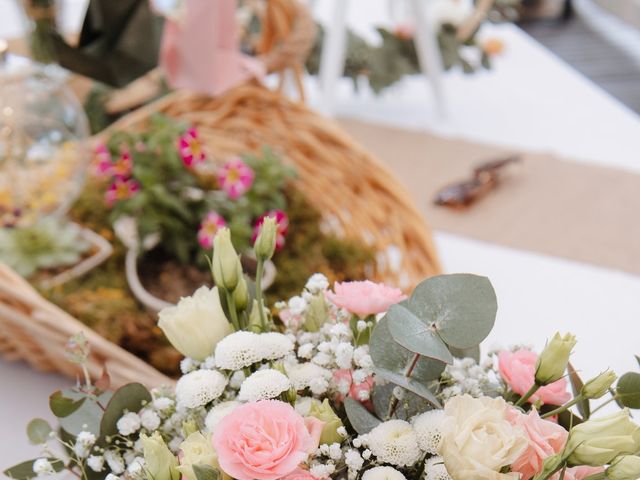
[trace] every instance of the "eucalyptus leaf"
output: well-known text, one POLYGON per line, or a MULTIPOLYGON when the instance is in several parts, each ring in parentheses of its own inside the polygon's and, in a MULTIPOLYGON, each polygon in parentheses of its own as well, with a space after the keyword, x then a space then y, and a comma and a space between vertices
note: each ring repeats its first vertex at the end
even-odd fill
POLYGON ((472 358, 478 364, 480 360, 480 345, 475 346, 470 348, 464 349, 460 349, 453 347, 448 347, 453 356, 460 359, 467 358, 472 358))
MULTIPOLYGON (((98 405, 94 399, 88 399, 85 393, 69 390, 65 390, 62 394, 66 397, 76 400, 83 398, 87 398, 81 406, 81 407, 70 415, 59 419, 60 427, 69 435, 73 437, 77 436, 82 430, 87 430, 97 435, 99 431, 100 422, 103 414, 102 408, 98 405)), ((106 405, 113 392, 104 392, 97 399, 102 406, 106 405)))
POLYGON ((616 389, 617 396, 620 402, 626 407, 636 409, 640 409, 640 373, 632 372, 628 372, 621 377, 618 381, 616 389))
POLYGON ((453 357, 446 345, 430 325, 417 317, 410 311, 406 308, 400 305, 392 305, 386 315, 388 322, 388 328, 391 335, 395 341, 410 351, 431 358, 450 364, 453 362, 453 357))
POLYGON ((48 422, 43 419, 37 418, 32 420, 31 420, 27 426, 27 435, 31 443, 36 445, 43 444, 48 440, 49 434, 52 430, 52 429, 48 422))
MULTIPOLYGON (((388 327, 389 321, 386 315, 378 322, 371 335, 369 346, 369 352, 376 367, 399 373, 403 373, 408 363, 415 354, 398 344, 392 337, 388 327)), ((418 360, 411 377, 424 383, 434 380, 440 377, 446 366, 444 362, 423 357, 418 360)))
MULTIPOLYGON (((398 419, 407 420, 416 415, 424 412, 433 408, 431 404, 423 398, 410 391, 405 390, 403 399, 399 402, 397 407, 394 411, 392 418, 398 419)), ((391 382, 384 384, 376 384, 372 391, 372 401, 376 415, 380 418, 386 418, 389 409, 389 405, 393 397, 393 391, 397 386, 391 382)))
POLYGON ((489 280, 485 277, 469 274, 451 274, 431 277, 418 285, 409 300, 408 307, 416 316, 423 320, 434 324, 437 331, 443 340, 450 346, 461 349, 474 347, 484 340, 494 326, 497 309, 497 301, 495 292, 489 280))
MULTIPOLYGON (((4 475, 15 480, 28 480, 36 477, 37 475, 33 470, 33 466, 36 460, 30 460, 11 467, 3 471, 4 475)), ((55 472, 60 472, 64 468, 64 464, 61 460, 54 458, 47 458, 51 464, 55 472)))
MULTIPOLYGON (((584 386, 583 382, 571 363, 569 362, 567 365, 567 370, 573 393, 574 397, 578 397, 580 394, 584 386)), ((577 403, 578 410, 585 420, 590 417, 590 404, 589 399, 584 399, 577 403)))
POLYGON ((344 402, 345 410, 349 421, 358 434, 366 434, 382 422, 371 413, 359 402, 352 398, 346 397, 344 402))
POLYGON ((220 474, 219 470, 210 465, 204 464, 195 464, 197 465, 192 465, 193 471, 197 480, 217 480, 220 478, 220 474))
POLYGON ((104 437, 117 434, 118 432, 116 424, 125 412, 137 412, 142 408, 143 404, 151 401, 152 397, 148 390, 140 383, 130 383, 122 387, 115 392, 107 405, 100 424, 100 436, 104 437))
POLYGON ((61 418, 67 417, 80 408, 86 399, 85 395, 80 398, 74 399, 64 395, 62 391, 55 391, 49 398, 49 405, 52 412, 56 417, 61 418))
POLYGON ((410 377, 406 377, 405 375, 383 369, 376 368, 374 371, 376 375, 386 380, 404 388, 420 396, 437 408, 442 408, 441 404, 432 391, 426 386, 410 377))

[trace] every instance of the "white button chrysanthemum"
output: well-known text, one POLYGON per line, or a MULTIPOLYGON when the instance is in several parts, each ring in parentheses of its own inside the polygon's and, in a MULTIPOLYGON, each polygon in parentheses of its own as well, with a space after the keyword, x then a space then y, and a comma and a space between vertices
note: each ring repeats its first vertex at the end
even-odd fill
POLYGON ((382 462, 398 466, 411 466, 419 459, 422 453, 418 447, 416 435, 411 426, 408 422, 401 420, 390 420, 379 425, 370 431, 368 435, 368 447, 375 456, 382 462))
POLYGON ((186 375, 180 378, 176 385, 176 398, 179 407, 194 408, 200 407, 217 398, 222 394, 227 384, 227 379, 224 375, 217 371, 211 370, 197 370, 186 375))
POLYGON ((413 428, 416 435, 419 447, 424 451, 433 455, 437 454, 439 448, 442 441, 441 423, 444 417, 444 411, 439 409, 426 412, 413 418, 412 423, 413 428))
POLYGON ((264 349, 261 340, 260 335, 252 332, 244 331, 238 331, 227 336, 216 345, 215 355, 216 366, 221 369, 228 370, 238 370, 252 365, 264 359, 264 349))
POLYGON ((443 458, 439 456, 435 456, 428 459, 425 463, 425 467, 424 471, 425 475, 425 480, 452 480, 452 478, 447 471, 443 461, 443 458))
POLYGON ((399 471, 392 467, 386 466, 379 466, 370 469, 364 472, 362 476, 362 480, 406 480, 406 477, 399 471))
POLYGON ((207 433, 215 433, 215 429, 223 418, 230 413, 237 407, 241 405, 241 402, 235 401, 226 401, 218 404, 211 408, 205 419, 205 425, 207 433))
POLYGON ((292 353, 294 349, 294 343, 285 335, 275 332, 270 332, 259 335, 259 341, 263 348, 263 359, 274 360, 282 358, 292 353))
POLYGON ((315 379, 323 379, 328 381, 332 376, 330 371, 313 363, 304 363, 300 364, 294 365, 287 369, 287 375, 288 375, 292 385, 297 390, 302 390, 310 386, 315 379))
POLYGON ((261 400, 269 400, 277 397, 283 392, 287 391, 292 386, 289 378, 277 370, 271 369, 264 369, 256 372, 249 376, 243 383, 238 396, 239 400, 249 402, 253 402, 261 400))

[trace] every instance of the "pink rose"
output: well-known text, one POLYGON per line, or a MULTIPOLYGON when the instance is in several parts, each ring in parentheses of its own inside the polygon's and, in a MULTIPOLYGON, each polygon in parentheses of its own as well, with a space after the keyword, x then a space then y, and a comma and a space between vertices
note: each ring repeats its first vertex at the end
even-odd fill
POLYGON ((212 443, 218 455, 220 466, 224 472, 238 480, 276 480, 293 472, 301 462, 305 461, 314 445, 314 440, 307 429, 303 418, 288 404, 274 399, 244 404, 238 407, 220 421, 212 443))
POLYGON ((507 413, 507 419, 512 425, 521 427, 528 439, 529 445, 519 458, 511 464, 511 470, 522 474, 521 480, 528 480, 534 476, 542 470, 544 459, 561 451, 565 445, 568 433, 564 428, 552 422, 540 418, 538 413, 534 408, 526 415, 515 409, 509 409, 507 413))
MULTIPOLYGON (((535 367, 537 359, 537 354, 529 350, 522 349, 515 352, 505 351, 500 352, 499 357, 499 370, 503 379, 514 392, 520 395, 524 395, 534 384, 535 372, 535 367)), ((540 388, 536 393, 531 396, 529 401, 532 403, 539 400, 544 404, 558 405, 562 405, 570 400, 571 396, 567 390, 567 381, 563 378, 553 383, 540 388)))
POLYGON ((368 281, 359 281, 336 283, 334 285, 334 292, 328 291, 326 293, 327 298, 336 305, 345 309, 363 319, 368 315, 386 312, 390 306, 403 300, 407 297, 398 289, 390 287, 383 284, 378 284, 368 281))
POLYGON ((282 478, 282 480, 316 480, 316 478, 308 471, 301 468, 297 468, 296 470, 282 478))
POLYGON ((312 440, 312 444, 309 448, 308 452, 311 453, 315 452, 319 446, 321 437, 325 422, 314 417, 304 417, 303 421, 312 440))
MULTIPOLYGON (((341 369, 334 372, 333 377, 334 382, 339 386, 344 383, 349 386, 348 396, 360 402, 370 410, 373 410, 373 405, 369 399, 371 390, 373 387, 374 382, 372 376, 366 377, 362 383, 353 382, 352 371, 348 369, 341 369), (361 392, 367 392, 363 396, 361 392)), ((344 401, 344 395, 338 393, 338 401, 344 401)))
MULTIPOLYGON (((564 480, 583 480, 590 476, 604 471, 603 467, 579 466, 577 467, 569 468, 565 471, 564 480)), ((560 472, 551 477, 551 480, 559 480, 561 474, 560 472)))

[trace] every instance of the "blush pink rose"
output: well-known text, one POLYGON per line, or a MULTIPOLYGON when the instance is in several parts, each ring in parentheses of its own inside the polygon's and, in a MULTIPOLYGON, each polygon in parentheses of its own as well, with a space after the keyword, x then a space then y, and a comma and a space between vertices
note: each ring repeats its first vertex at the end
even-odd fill
POLYGON ((334 292, 328 291, 326 293, 327 298, 333 303, 338 306, 361 318, 374 314, 386 312, 390 306, 406 299, 406 295, 403 294, 401 290, 372 282, 368 281, 338 282, 334 283, 334 292))
POLYGON ((310 454, 315 452, 319 446, 321 437, 325 422, 314 417, 304 417, 303 420, 308 432, 311 437, 312 441, 308 451, 310 454))
MULTIPOLYGON (((590 476, 604 471, 604 467, 579 466, 566 469, 564 477, 564 480, 583 480, 590 476)), ((551 477, 551 480, 559 480, 561 475, 560 472, 551 477)))
POLYGON ((244 404, 238 407, 222 419, 217 428, 213 440, 214 447, 218 455, 220 466, 224 472, 238 480, 276 480, 290 474, 307 458, 309 453, 314 447, 314 440, 307 429, 303 418, 288 404, 274 399, 244 404))
MULTIPOLYGON (((535 377, 535 367, 537 359, 537 354, 529 350, 523 349, 514 352, 506 351, 500 352, 498 357, 499 369, 501 375, 504 380, 513 391, 519 395, 523 395, 533 386, 535 377)), ((543 404, 562 405, 570 400, 571 396, 567 390, 567 381, 563 378, 553 383, 542 387, 534 394, 529 398, 531 403, 540 400, 543 404)))
POLYGON ((544 459, 561 451, 566 443, 568 433, 564 428, 557 424, 540 418, 538 413, 534 408, 526 415, 515 409, 509 409, 507 413, 507 419, 512 425, 521 427, 528 439, 528 446, 522 454, 511 466, 511 470, 522 474, 521 480, 528 480, 534 476, 542 470, 544 459))
POLYGON ((316 478, 307 470, 301 468, 297 468, 296 470, 282 478, 282 480, 316 480, 316 478))

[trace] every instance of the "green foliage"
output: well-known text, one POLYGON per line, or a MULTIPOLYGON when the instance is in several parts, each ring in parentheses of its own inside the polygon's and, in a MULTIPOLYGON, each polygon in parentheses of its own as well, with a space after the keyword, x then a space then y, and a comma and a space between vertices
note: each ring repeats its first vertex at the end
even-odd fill
POLYGON ((134 412, 138 412, 144 404, 150 402, 152 399, 150 392, 141 384, 137 383, 130 383, 122 387, 115 392, 109 401, 100 422, 100 434, 103 437, 118 434, 116 423, 127 411, 134 412))
POLYGON ((36 445, 45 443, 48 440, 49 433, 53 430, 47 421, 39 418, 35 419, 31 420, 27 426, 27 435, 31 443, 36 445))
POLYGON ((80 408, 86 399, 85 397, 78 399, 69 398, 64 395, 62 391, 56 391, 49 397, 49 406, 52 412, 56 417, 61 418, 69 416, 80 408))
POLYGON ((625 407, 636 409, 640 409, 640 373, 634 372, 628 372, 621 376, 617 383, 616 394, 619 401, 625 407))
MULTIPOLYGON (((479 355, 478 345, 488 334, 494 324, 497 307, 495 293, 487 278, 466 274, 453 274, 433 277, 421 282, 408 299, 392 307, 375 327, 370 340, 370 353, 378 376, 422 398, 436 407, 440 406, 436 391, 431 390, 439 385, 433 381, 440 377, 447 363, 452 363, 454 355, 469 353, 474 356, 479 355)), ((398 400, 389 396, 390 408, 384 415, 393 414, 398 400)), ((376 411, 384 410, 378 405, 376 411)))
POLYGON ((89 243, 82 237, 80 228, 76 225, 65 222, 53 217, 47 217, 39 220, 32 226, 0 229, 0 260, 12 268, 21 275, 26 277, 30 276, 40 269, 53 269, 72 265, 77 263, 89 248, 89 243))
POLYGON ((382 422, 373 415, 359 402, 347 396, 344 401, 344 405, 347 417, 354 430, 359 434, 366 434, 382 422))
MULTIPOLYGON (((584 383, 577 372, 574 368, 570 361, 567 365, 567 370, 572 390, 574 397, 578 397, 581 393, 584 387, 584 383)), ((579 412, 584 419, 588 419, 590 415, 590 403, 588 398, 585 398, 576 404, 579 412)))

